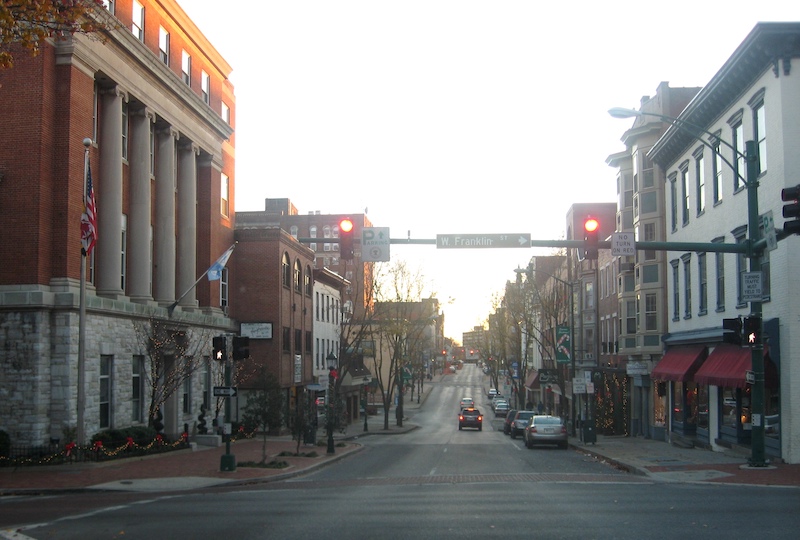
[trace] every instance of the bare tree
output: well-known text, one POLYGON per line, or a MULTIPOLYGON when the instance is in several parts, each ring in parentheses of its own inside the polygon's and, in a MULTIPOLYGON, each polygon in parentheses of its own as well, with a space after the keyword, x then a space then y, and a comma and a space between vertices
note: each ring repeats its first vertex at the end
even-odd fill
POLYGON ((158 431, 163 430, 161 409, 168 399, 179 391, 185 381, 191 378, 202 364, 202 348, 208 344, 209 332, 169 321, 150 317, 147 321, 137 321, 133 323, 138 342, 146 353, 149 363, 144 375, 149 388, 148 424, 158 431))
POLYGON ((282 406, 283 398, 281 388, 274 374, 267 372, 263 369, 259 382, 259 388, 248 395, 247 403, 243 410, 243 424, 248 431, 260 431, 262 435, 262 452, 261 465, 266 462, 267 454, 266 449, 267 437, 271 429, 280 427, 282 420, 282 406))

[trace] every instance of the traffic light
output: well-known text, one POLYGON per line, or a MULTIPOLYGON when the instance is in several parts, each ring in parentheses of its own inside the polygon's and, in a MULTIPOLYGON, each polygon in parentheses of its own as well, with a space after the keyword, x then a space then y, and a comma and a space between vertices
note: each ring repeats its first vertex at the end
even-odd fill
POLYGON ((792 202, 783 206, 782 212, 783 218, 794 218, 790 221, 784 222, 784 232, 791 234, 800 234, 800 185, 789 188, 785 188, 781 190, 781 198, 783 202, 792 202))
POLYGON ((590 260, 597 260, 598 256, 598 243, 599 221, 595 218, 588 216, 584 221, 584 242, 583 259, 590 260))
POLYGON ((216 336, 212 338, 212 346, 213 352, 212 356, 214 360, 221 361, 227 361, 226 344, 226 336, 216 336))
POLYGON ((249 337, 237 336, 233 336, 233 349, 232 354, 233 360, 243 360, 249 357, 249 337))
POLYGON ((742 329, 743 327, 741 318, 735 318, 723 319, 723 333, 722 337, 723 342, 740 346, 742 343, 742 329))
POLYGON ((748 345, 760 344, 762 340, 761 330, 762 326, 762 321, 760 317, 749 316, 744 319, 744 335, 747 341, 748 345))
POLYGON ((339 236, 340 258, 344 260, 352 260, 354 256, 354 240, 353 236, 354 232, 354 222, 349 218, 342 218, 339 223, 339 236))

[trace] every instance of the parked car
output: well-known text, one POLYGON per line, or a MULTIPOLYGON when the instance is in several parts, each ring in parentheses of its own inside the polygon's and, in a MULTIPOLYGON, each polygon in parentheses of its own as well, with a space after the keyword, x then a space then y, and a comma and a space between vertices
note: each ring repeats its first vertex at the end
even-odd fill
POLYGON ((525 443, 526 447, 530 449, 536 444, 555 444, 564 449, 568 449, 568 436, 566 427, 561 418, 547 415, 532 415, 524 431, 525 443))
POLYGON ((509 405, 506 401, 501 401, 496 404, 494 409, 495 417, 506 417, 509 410, 509 405))
POLYGON ((459 430, 461 430, 465 427, 477 428, 479 432, 482 431, 482 421, 483 417, 479 410, 473 407, 462 409, 459 415, 459 430))
POLYGON ((506 435, 510 434, 510 424, 514 419, 518 410, 509 410, 505 418, 503 428, 503 433, 506 435))
POLYGON ((469 397, 465 397, 460 400, 460 410, 462 410, 466 408, 474 407, 475 404, 473 398, 469 397))
POLYGON ((509 434, 512 439, 514 439, 519 435, 523 435, 531 417, 535 415, 535 411, 522 410, 515 412, 514 416, 510 422, 506 422, 509 424, 509 434))
POLYGON ((498 394, 493 398, 491 400, 491 405, 493 409, 497 402, 502 401, 508 403, 508 400, 503 396, 499 394, 498 394))
POLYGON ((490 388, 488 392, 488 396, 489 400, 490 400, 497 395, 499 395, 500 394, 498 390, 494 388, 490 388))

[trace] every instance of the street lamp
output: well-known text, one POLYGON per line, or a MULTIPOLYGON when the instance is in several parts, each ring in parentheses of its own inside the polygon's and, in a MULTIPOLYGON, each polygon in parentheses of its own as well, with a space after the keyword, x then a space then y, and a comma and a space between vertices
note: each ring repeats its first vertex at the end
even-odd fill
POLYGON ((328 390, 326 397, 327 412, 326 415, 327 442, 327 454, 335 454, 333 434, 334 424, 334 403, 335 381, 338 375, 336 369, 339 361, 333 351, 330 351, 326 358, 327 366, 329 370, 328 390))
MULTIPOLYGON (((643 116, 651 116, 670 123, 677 129, 682 129, 688 132, 703 144, 707 146, 729 166, 747 188, 748 227, 747 254, 749 260, 750 272, 760 271, 760 260, 763 247, 756 246, 760 239, 758 201, 758 187, 759 163, 756 143, 752 141, 745 141, 745 154, 741 153, 732 145, 718 136, 697 125, 682 119, 660 114, 638 111, 634 109, 615 107, 608 111, 613 118, 629 118, 643 116), (705 134, 731 150, 735 159, 743 158, 746 165, 746 178, 742 178, 737 168, 720 154, 717 148, 701 136, 705 134)), ((768 465, 765 455, 764 416, 765 383, 764 374, 763 342, 758 342, 751 345, 751 361, 755 379, 752 390, 751 439, 751 456, 748 463, 752 467, 764 467, 768 465)), ((751 317, 759 321, 759 334, 763 333, 762 304, 760 300, 751 302, 751 317)))

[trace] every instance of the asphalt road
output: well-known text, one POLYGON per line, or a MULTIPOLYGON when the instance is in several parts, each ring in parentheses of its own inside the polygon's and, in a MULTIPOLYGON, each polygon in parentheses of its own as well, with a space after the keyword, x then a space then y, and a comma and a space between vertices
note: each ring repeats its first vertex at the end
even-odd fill
POLYGON ((526 449, 521 441, 503 435, 500 419, 494 420, 482 391, 484 376, 475 366, 469 366, 435 386, 428 385, 426 403, 409 421, 420 428, 402 435, 361 437, 366 450, 306 476, 276 483, 212 489, 165 496, 141 494, 98 502, 97 495, 77 494, 26 501, 0 501, 0 511, 12 510, 15 504, 52 505, 75 504, 75 511, 68 517, 25 528, 14 538, 56 539, 159 538, 376 538, 674 538, 689 534, 709 539, 759 535, 771 538, 797 538, 799 492, 746 486, 667 484, 619 471, 576 450, 562 450, 547 447, 526 449), (466 395, 473 396, 489 417, 483 430, 457 430, 458 401, 466 395), (77 502, 91 496, 96 497, 82 509, 77 502))

